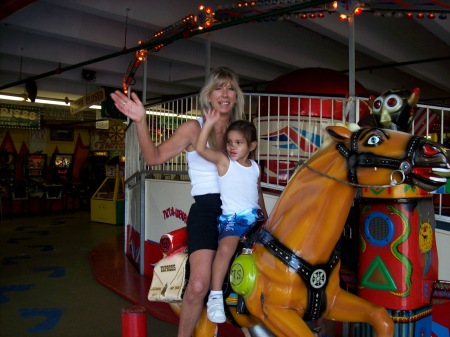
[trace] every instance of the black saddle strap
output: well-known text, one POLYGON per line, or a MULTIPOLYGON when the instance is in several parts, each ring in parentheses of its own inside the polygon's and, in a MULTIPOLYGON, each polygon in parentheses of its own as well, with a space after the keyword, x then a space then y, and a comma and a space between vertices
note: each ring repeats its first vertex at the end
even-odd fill
POLYGON ((309 321, 313 321, 319 319, 326 308, 327 302, 325 291, 329 276, 339 260, 339 258, 336 251, 334 251, 328 262, 324 264, 313 266, 291 251, 263 228, 260 232, 261 234, 258 240, 260 242, 275 256, 292 269, 304 280, 308 290, 308 304, 303 319, 309 321))

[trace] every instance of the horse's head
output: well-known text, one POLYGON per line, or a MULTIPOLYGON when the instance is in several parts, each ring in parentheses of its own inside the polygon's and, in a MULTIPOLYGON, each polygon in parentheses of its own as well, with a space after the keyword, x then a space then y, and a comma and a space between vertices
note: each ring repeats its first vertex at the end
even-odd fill
POLYGON ((363 128, 353 132, 342 126, 329 126, 327 130, 331 138, 337 143, 336 147, 340 154, 346 158, 348 163, 348 178, 352 183, 366 185, 377 185, 405 183, 417 186, 428 191, 433 191, 446 184, 446 179, 434 172, 450 172, 450 150, 439 144, 407 133, 385 129, 375 128, 363 128))

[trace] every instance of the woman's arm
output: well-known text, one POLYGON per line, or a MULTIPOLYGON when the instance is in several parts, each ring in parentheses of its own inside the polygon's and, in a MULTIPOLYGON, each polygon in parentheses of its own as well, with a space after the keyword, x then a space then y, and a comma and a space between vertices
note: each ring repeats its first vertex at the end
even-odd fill
POLYGON ((144 106, 135 93, 131 93, 131 100, 120 91, 116 91, 110 95, 118 110, 126 116, 134 121, 136 128, 138 139, 145 162, 149 165, 157 165, 165 162, 179 154, 184 150, 192 149, 200 130, 199 122, 192 120, 184 123, 178 127, 170 138, 166 140, 162 143, 156 146, 151 138, 148 128, 146 114, 144 106))

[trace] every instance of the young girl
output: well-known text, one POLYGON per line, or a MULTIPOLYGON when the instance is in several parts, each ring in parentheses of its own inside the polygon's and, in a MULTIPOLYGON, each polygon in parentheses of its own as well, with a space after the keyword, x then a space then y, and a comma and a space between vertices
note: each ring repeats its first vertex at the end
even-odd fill
POLYGON ((220 118, 220 112, 211 108, 204 112, 205 120, 196 144, 196 149, 199 154, 216 165, 218 169, 220 193, 222 204, 222 215, 218 217, 219 246, 212 265, 212 279, 211 290, 207 304, 207 315, 209 320, 216 323, 222 323, 226 321, 222 289, 223 282, 231 259, 235 252, 240 239, 257 221, 264 220, 267 216, 260 183, 260 169, 258 165, 252 158, 257 145, 256 127, 251 123, 241 120, 231 123, 227 129, 224 138, 227 154, 207 147, 208 136, 214 125, 220 118))

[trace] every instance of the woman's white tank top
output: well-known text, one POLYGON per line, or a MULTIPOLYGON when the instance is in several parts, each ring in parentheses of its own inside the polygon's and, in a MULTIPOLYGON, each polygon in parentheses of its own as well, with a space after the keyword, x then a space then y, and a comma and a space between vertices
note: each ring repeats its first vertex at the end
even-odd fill
MULTIPOLYGON (((219 193, 218 175, 217 168, 215 164, 205 159, 195 151, 186 152, 187 161, 188 165, 188 172, 192 188, 191 189, 191 195, 194 196, 215 193, 219 193)), ((200 117, 198 121, 201 127, 203 126, 203 119, 200 117)), ((208 148, 210 146, 207 144, 208 148)))

